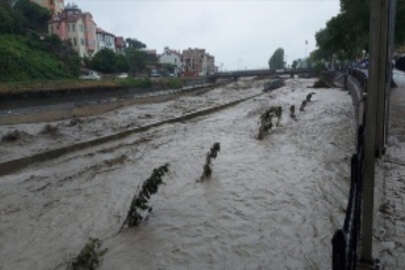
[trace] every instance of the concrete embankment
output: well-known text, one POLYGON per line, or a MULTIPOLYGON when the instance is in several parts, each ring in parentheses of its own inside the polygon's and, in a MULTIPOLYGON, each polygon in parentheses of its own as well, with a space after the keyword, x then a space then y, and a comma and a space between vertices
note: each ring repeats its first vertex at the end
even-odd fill
POLYGON ((61 91, 39 92, 32 93, 28 96, 15 95, 3 97, 0 106, 0 125, 9 125, 27 123, 46 122, 55 121, 79 117, 85 117, 97 115, 111 111, 121 107, 137 104, 141 104, 149 102, 162 102, 170 100, 182 95, 195 94, 201 91, 206 91, 229 83, 229 81, 223 81, 218 83, 204 83, 196 85, 192 85, 178 89, 163 89, 165 90, 151 89, 120 88, 114 89, 106 88, 94 89, 90 91, 85 90, 75 91, 61 91))

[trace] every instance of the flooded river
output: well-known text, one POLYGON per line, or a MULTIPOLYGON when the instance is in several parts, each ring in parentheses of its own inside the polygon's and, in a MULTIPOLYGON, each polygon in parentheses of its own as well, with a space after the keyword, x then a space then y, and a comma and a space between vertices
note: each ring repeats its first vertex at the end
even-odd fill
POLYGON ((354 151, 353 142, 354 133, 351 99, 347 93, 336 89, 307 89, 312 80, 289 80, 286 87, 250 100, 235 107, 190 121, 164 126, 89 150, 73 153, 49 162, 37 164, 16 174, 2 177, 0 181, 0 269, 65 269, 67 262, 77 255, 89 237, 96 237, 104 241, 103 247, 108 248, 101 269, 283 269, 329 269, 331 262, 331 237, 343 220, 348 191, 350 154, 354 151), (131 199, 143 181, 148 178, 153 169, 170 162, 170 172, 164 179, 166 183, 152 199, 153 212, 139 227, 118 232, 127 212, 131 199), (260 113, 273 104, 282 106, 284 113, 281 125, 262 141, 256 139, 260 113), (221 151, 217 159, 213 161, 213 177, 204 183, 195 182, 201 175, 206 153, 214 142, 221 142, 221 151), (298 121, 291 120, 287 113, 290 105, 298 107, 307 94, 313 91, 317 93, 304 112, 297 112, 298 121))

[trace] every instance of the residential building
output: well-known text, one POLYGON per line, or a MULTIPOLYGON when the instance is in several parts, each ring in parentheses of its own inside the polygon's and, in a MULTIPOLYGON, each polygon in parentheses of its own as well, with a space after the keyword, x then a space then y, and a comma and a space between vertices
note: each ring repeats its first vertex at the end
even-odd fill
POLYGON ((116 37, 115 40, 115 44, 116 52, 120 54, 124 54, 125 53, 126 43, 125 39, 122 37, 116 37))
POLYGON ((217 67, 215 65, 215 57, 206 52, 205 49, 192 49, 183 50, 182 56, 184 76, 205 76, 213 74, 217 71, 217 67))
POLYGON ((76 5, 68 5, 62 12, 53 16, 48 25, 49 30, 49 34, 55 34, 62 40, 67 40, 71 42, 72 46, 78 53, 80 57, 89 57, 93 55, 97 49, 96 36, 96 25, 91 14, 87 12, 83 13, 76 5))
POLYGON ((203 60, 202 69, 201 73, 198 75, 203 76, 207 76, 216 73, 215 58, 215 57, 207 53, 204 56, 203 60))
POLYGON ((87 12, 86 12, 82 14, 83 24, 84 22, 85 38, 86 48, 87 52, 87 56, 92 56, 96 53, 97 49, 97 38, 96 34, 97 26, 95 22, 91 13, 87 12))
POLYGON ((198 48, 192 49, 190 48, 186 50, 183 50, 182 55, 183 68, 183 72, 184 76, 188 76, 193 77, 199 76, 202 73, 203 69, 203 64, 205 53, 205 49, 196 49, 198 48))
POLYGON ((64 0, 30 0, 33 2, 51 11, 52 14, 58 14, 62 12, 64 8, 64 0))
POLYGON ((115 35, 112 34, 100 28, 97 28, 97 51, 104 49, 109 49, 115 52, 116 52, 115 41, 115 35))
POLYGON ((159 63, 163 64, 167 64, 172 65, 175 67, 174 70, 175 75, 178 75, 182 73, 183 64, 182 63, 182 56, 180 52, 178 51, 172 50, 168 47, 166 47, 165 46, 164 51, 159 57, 159 63))

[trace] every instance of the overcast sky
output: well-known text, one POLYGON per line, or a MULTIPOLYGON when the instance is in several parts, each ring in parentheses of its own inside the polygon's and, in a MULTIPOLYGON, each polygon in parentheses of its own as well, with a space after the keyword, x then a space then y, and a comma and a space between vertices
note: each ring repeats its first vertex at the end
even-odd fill
POLYGON ((148 48, 157 49, 158 53, 162 52, 165 46, 175 49, 182 50, 191 47, 204 48, 216 57, 216 64, 225 69, 238 69, 267 67, 267 61, 277 47, 284 47, 288 63, 295 59, 304 57, 316 46, 314 35, 318 30, 325 26, 326 21, 339 12, 339 0, 192 0, 66 0, 66 2, 77 4, 82 10, 91 12, 98 26, 119 36, 136 38, 147 44, 148 48), (305 39, 310 43, 305 47, 305 39))

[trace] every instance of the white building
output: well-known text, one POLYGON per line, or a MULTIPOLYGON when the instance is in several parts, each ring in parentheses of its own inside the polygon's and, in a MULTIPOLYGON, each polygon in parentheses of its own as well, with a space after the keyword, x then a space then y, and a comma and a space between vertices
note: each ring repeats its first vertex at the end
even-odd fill
POLYGON ((115 41, 115 36, 112 34, 107 32, 100 28, 97 28, 96 37, 97 35, 97 51, 99 51, 106 48, 116 52, 115 41))
POLYGON ((178 75, 182 72, 183 65, 182 64, 182 58, 180 52, 178 52, 174 50, 172 50, 165 46, 164 51, 159 57, 159 63, 164 64, 169 64, 175 66, 175 74, 178 75))

